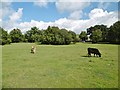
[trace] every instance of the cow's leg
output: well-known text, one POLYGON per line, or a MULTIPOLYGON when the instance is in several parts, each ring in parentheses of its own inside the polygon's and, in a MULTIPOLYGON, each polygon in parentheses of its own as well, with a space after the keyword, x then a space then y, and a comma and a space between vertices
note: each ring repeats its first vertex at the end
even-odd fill
POLYGON ((95 55, 98 57, 98 54, 95 55))
POLYGON ((91 52, 90 55, 91 57, 91 52))
POLYGON ((88 57, 91 56, 91 53, 88 53, 88 57))

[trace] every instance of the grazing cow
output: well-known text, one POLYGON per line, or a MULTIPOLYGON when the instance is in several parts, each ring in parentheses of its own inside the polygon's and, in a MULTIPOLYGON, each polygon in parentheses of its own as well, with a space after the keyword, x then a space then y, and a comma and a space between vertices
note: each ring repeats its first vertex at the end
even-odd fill
POLYGON ((88 48, 88 56, 91 56, 91 54, 94 54, 94 56, 97 55, 95 56, 99 55, 100 58, 101 56, 101 54, 98 49, 94 48, 88 48))
POLYGON ((32 46, 31 51, 32 54, 33 52, 33 55, 36 51, 36 47, 34 46, 32 46))

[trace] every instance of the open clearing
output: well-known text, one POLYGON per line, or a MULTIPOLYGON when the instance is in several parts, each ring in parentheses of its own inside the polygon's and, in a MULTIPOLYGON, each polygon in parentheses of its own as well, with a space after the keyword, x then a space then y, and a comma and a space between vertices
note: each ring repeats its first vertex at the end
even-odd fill
POLYGON ((10 45, 6 45, 2 47, 2 87, 5 88, 117 88, 118 86, 118 45, 106 44, 94 44, 80 43, 68 45, 37 45, 37 50, 36 54, 31 54, 30 51, 32 45, 35 45, 32 43, 15 43, 10 45), (102 54, 102 58, 96 57, 87 57, 87 48, 89 47, 94 47, 99 49, 102 54))

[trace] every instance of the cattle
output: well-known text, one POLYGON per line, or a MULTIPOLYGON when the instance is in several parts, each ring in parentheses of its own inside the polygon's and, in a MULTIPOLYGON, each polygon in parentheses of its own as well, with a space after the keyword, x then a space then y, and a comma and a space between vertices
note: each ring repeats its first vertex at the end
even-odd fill
POLYGON ((88 56, 91 56, 91 54, 94 54, 95 57, 95 55, 98 56, 98 54, 100 58, 101 56, 101 54, 98 49, 94 48, 88 48, 88 56))
POLYGON ((31 51, 32 54, 33 52, 33 55, 36 51, 36 47, 34 46, 32 46, 31 51))

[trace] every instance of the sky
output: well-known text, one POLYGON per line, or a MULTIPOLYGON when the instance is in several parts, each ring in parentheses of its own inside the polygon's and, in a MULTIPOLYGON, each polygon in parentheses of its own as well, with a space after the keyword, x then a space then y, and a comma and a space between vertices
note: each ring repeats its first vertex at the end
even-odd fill
POLYGON ((41 0, 26 2, 21 0, 21 2, 14 2, 16 1, 6 2, 2 1, 1 3, 0 12, 0 27, 2 27, 9 32, 15 28, 18 28, 24 33, 29 30, 33 27, 35 26, 39 28, 40 30, 45 29, 49 26, 57 26, 60 28, 65 28, 65 29, 73 31, 78 34, 82 31, 86 31, 86 29, 92 26, 104 24, 105 26, 106 24, 108 28, 109 27, 118 20, 118 2, 107 2, 103 0, 102 1, 102 2, 80 2, 80 0, 70 0, 66 1, 60 0, 54 0, 50 1, 46 0, 41 0))

